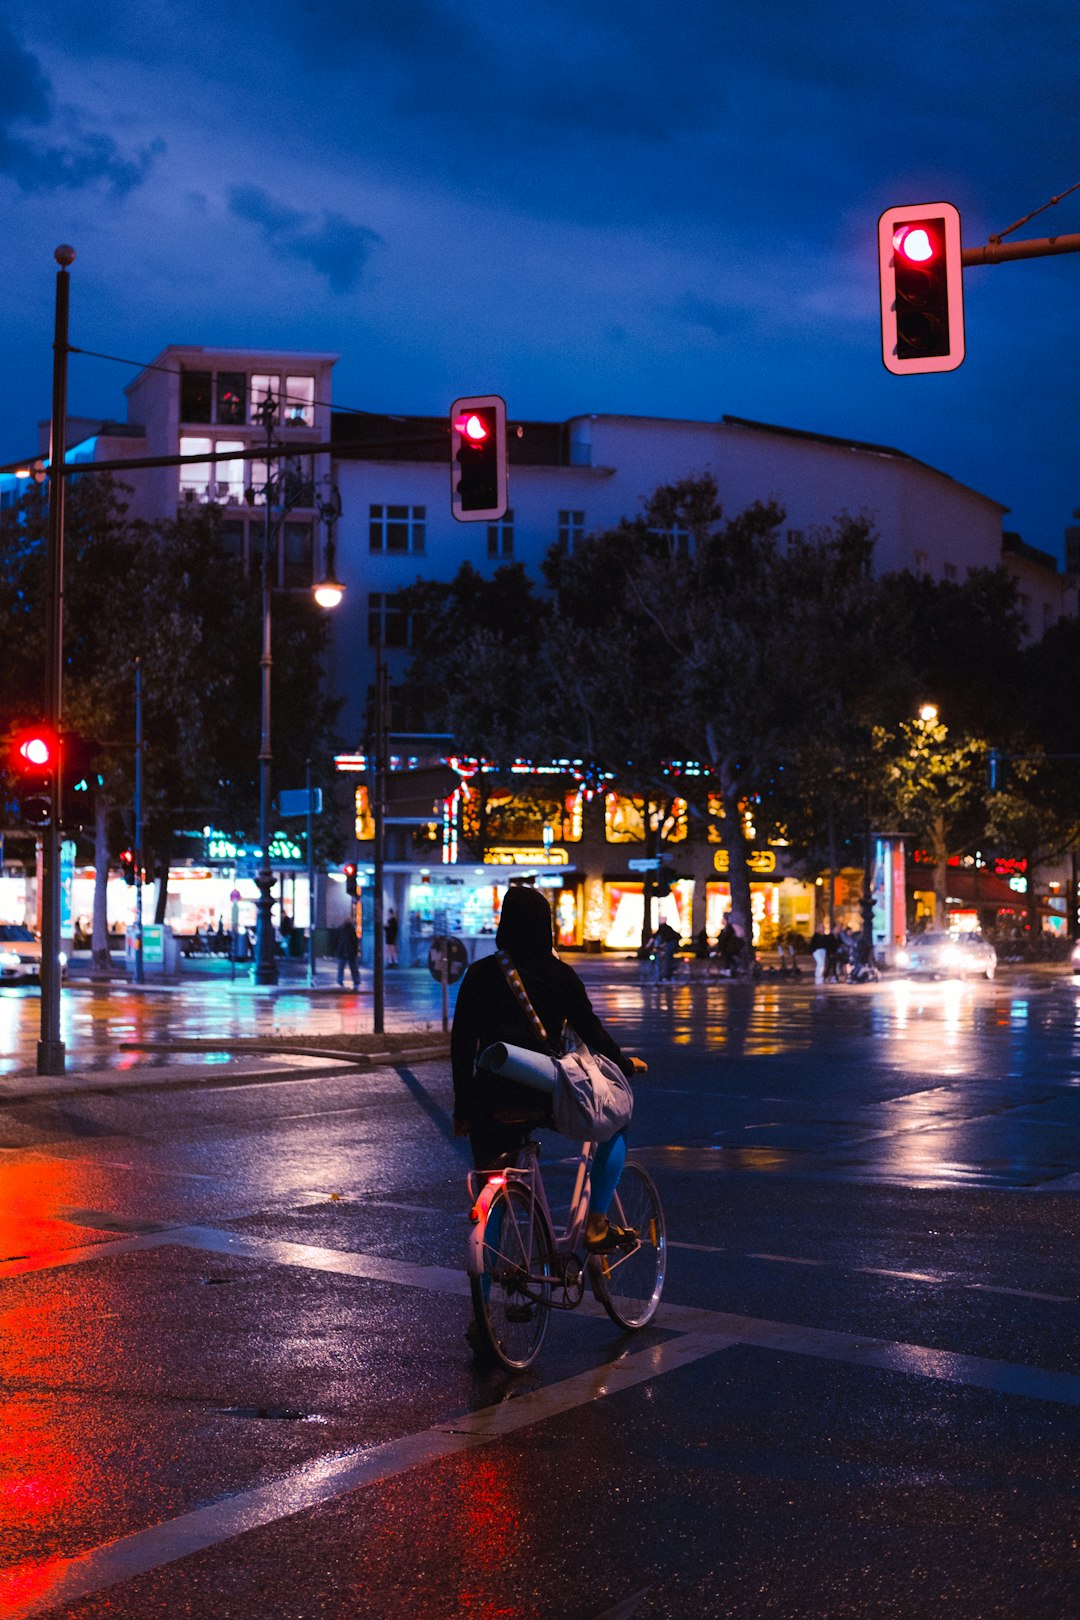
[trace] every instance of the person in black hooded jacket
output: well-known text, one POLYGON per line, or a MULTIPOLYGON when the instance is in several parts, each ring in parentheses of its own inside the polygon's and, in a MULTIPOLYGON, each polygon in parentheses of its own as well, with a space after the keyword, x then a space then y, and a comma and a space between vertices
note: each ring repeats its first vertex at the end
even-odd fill
MULTIPOLYGON (((515 1152, 537 1127, 552 1126, 550 1100, 535 1089, 475 1066, 480 1051, 498 1041, 540 1052, 545 1044, 508 982, 496 955, 475 961, 466 972, 458 992, 451 1037, 455 1135, 469 1135, 476 1170, 488 1169, 501 1154, 515 1152)), ((543 894, 532 886, 512 885, 504 898, 496 938, 497 949, 510 957, 553 1047, 558 1042, 565 1022, 586 1045, 612 1059, 628 1077, 635 1073, 634 1059, 626 1058, 594 1012, 580 977, 554 954, 551 910, 543 894)), ((595 1253, 615 1246, 625 1234, 609 1223, 606 1213, 627 1156, 626 1131, 597 1146, 593 1161, 586 1247, 595 1253)))

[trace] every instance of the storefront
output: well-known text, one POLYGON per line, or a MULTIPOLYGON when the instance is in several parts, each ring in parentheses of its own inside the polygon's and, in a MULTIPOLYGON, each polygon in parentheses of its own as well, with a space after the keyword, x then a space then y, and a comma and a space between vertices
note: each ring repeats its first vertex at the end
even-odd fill
MULTIPOLYGON (((426 964, 431 938, 445 933, 463 940, 471 960, 492 952, 503 900, 512 881, 530 880, 544 894, 552 907, 556 942, 560 948, 573 948, 583 943, 582 876, 576 870, 560 866, 543 867, 498 861, 475 866, 435 867, 413 871, 404 877, 405 892, 401 908, 402 923, 401 960, 410 965, 426 964)), ((392 895, 397 885, 392 876, 386 886, 392 895)))

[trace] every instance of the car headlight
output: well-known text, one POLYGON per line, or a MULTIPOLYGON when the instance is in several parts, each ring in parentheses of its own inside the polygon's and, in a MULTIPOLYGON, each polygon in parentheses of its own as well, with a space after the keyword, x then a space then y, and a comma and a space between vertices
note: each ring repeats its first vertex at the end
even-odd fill
POLYGON ((21 959, 17 953, 12 951, 0 951, 0 966, 10 969, 18 968, 21 964, 21 959))
POLYGON ((68 955, 64 952, 59 952, 57 960, 62 968, 67 966, 68 961, 68 955))
POLYGON ((951 966, 958 965, 962 960, 962 952, 957 946, 950 946, 943 950, 941 957, 944 964, 951 966))
POLYGON ((896 961, 898 966, 904 967, 908 965, 910 960, 909 952, 906 949, 902 948, 896 952, 896 961))

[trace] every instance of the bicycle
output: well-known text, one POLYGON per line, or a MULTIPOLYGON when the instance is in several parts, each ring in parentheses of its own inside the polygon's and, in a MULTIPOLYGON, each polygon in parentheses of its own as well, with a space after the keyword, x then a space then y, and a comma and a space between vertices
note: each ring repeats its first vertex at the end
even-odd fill
POLYGON ((643 1329, 656 1313, 665 1281, 666 1230, 661 1200, 651 1176, 638 1164, 627 1162, 612 1201, 610 1219, 633 1234, 621 1248, 598 1254, 579 1254, 588 1213, 591 1165, 596 1144, 587 1141, 581 1146, 565 1226, 555 1229, 539 1163, 540 1142, 529 1139, 516 1155, 506 1155, 492 1170, 469 1173, 471 1231, 466 1259, 475 1317, 481 1336, 496 1359, 512 1372, 527 1368, 540 1352, 552 1309, 574 1309, 582 1302, 587 1277, 595 1298, 614 1322, 626 1330, 643 1329))

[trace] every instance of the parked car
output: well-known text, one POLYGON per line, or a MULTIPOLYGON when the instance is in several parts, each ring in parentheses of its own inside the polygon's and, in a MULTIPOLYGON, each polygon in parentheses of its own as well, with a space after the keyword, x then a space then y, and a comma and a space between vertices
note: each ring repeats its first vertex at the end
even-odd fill
POLYGON ((906 946, 897 954, 897 965, 913 977, 920 976, 960 978, 971 976, 983 976, 989 981, 995 977, 998 956, 993 945, 978 933, 928 932, 910 936, 906 946))
POLYGON ((0 982, 12 982, 40 978, 41 956, 41 943, 32 932, 22 924, 0 924, 0 982))

